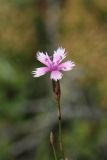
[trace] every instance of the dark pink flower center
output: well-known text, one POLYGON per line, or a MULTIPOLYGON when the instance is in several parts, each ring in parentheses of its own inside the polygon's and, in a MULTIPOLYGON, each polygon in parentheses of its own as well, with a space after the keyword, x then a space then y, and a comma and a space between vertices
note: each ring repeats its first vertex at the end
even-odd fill
POLYGON ((53 71, 58 70, 58 65, 54 65, 54 63, 50 65, 50 71, 53 71))

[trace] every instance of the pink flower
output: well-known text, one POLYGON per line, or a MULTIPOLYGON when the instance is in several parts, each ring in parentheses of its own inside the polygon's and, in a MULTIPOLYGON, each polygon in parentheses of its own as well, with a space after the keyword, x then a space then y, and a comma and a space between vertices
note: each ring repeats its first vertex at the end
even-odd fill
POLYGON ((51 74, 50 78, 56 81, 61 79, 63 75, 61 72, 62 71, 67 71, 72 70, 75 65, 74 62, 70 61, 67 61, 63 63, 61 63, 66 56, 67 52, 66 54, 65 49, 61 48, 59 48, 55 51, 54 52, 54 53, 52 57, 48 57, 50 56, 46 53, 45 55, 43 52, 39 52, 37 53, 37 57, 38 61, 39 61, 45 65, 44 67, 36 68, 35 71, 32 72, 34 77, 39 77, 49 72, 51 73, 51 74))

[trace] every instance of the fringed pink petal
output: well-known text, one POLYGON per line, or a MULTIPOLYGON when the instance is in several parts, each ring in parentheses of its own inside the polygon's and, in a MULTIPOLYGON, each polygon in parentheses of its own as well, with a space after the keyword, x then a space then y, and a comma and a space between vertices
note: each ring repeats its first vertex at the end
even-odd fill
POLYGON ((49 67, 52 63, 51 59, 50 58, 47 53, 45 54, 42 52, 38 52, 37 55, 37 59, 42 63, 49 67))
POLYGON ((55 80, 56 81, 62 78, 63 74, 59 71, 52 71, 51 74, 51 79, 55 80))
POLYGON ((74 62, 70 61, 67 61, 63 63, 58 66, 58 69, 63 71, 67 71, 72 70, 75 65, 74 62))
POLYGON ((53 62, 56 66, 57 65, 66 57, 66 54, 65 49, 64 49, 61 47, 59 48, 55 51, 54 50, 53 58, 53 62))
POLYGON ((34 71, 32 71, 33 77, 39 77, 45 74, 49 71, 49 68, 47 67, 39 67, 41 68, 36 68, 36 70, 34 71))

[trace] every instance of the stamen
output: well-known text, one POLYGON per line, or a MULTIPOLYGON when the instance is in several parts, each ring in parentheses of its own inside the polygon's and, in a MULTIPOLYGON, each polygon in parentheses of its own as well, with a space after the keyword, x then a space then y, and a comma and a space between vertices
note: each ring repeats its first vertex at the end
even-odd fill
POLYGON ((62 56, 60 56, 60 61, 62 58, 62 56))

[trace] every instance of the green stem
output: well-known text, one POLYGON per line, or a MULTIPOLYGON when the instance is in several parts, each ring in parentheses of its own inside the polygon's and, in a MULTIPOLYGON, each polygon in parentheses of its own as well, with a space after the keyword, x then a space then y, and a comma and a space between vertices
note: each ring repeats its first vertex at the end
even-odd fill
POLYGON ((58 106, 58 116, 59 130, 59 143, 62 156, 63 160, 66 160, 65 157, 63 143, 62 131, 61 122, 62 118, 61 111, 60 101, 61 93, 60 84, 59 80, 56 81, 52 80, 53 91, 56 97, 57 104, 58 106))
POLYGON ((55 148, 53 144, 52 145, 52 146, 54 157, 55 160, 58 160, 57 157, 55 148))
POLYGON ((51 130, 50 137, 50 142, 52 146, 54 157, 55 160, 58 160, 57 157, 56 151, 54 145, 54 136, 52 131, 51 130))
POLYGON ((63 160, 65 160, 65 156, 64 151, 63 142, 62 129, 61 125, 62 117, 61 113, 60 100, 57 100, 58 104, 58 115, 59 129, 59 139, 60 149, 62 154, 63 160))

